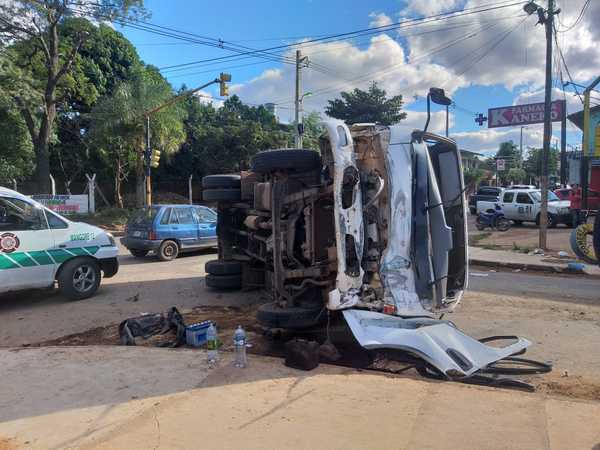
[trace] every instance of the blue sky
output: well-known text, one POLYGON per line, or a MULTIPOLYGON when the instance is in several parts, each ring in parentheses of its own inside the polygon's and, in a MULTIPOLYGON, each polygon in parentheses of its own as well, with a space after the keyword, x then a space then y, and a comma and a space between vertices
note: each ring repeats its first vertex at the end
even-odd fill
MULTIPOLYGON (((408 114, 407 127, 423 126, 424 95, 430 86, 443 86, 458 106, 451 110, 451 131, 462 146, 474 151, 490 152, 504 139, 518 140, 519 129, 488 129, 474 124, 474 113, 485 112, 491 107, 542 100, 544 52, 543 28, 535 25, 535 17, 527 18, 518 5, 415 27, 407 31, 388 30, 384 33, 327 44, 313 44, 302 49, 311 62, 326 68, 328 74, 310 67, 304 71, 304 90, 318 93, 305 101, 305 109, 322 112, 327 100, 339 95, 338 91, 366 87, 373 77, 391 94, 404 94, 408 114), (447 50, 431 55, 432 50, 456 41, 447 50)), ((490 4, 490 0, 373 0, 368 2, 333 0, 272 1, 264 0, 250 2, 234 0, 221 4, 184 0, 147 0, 146 4, 152 15, 148 22, 200 36, 221 39, 228 43, 260 49, 299 42, 306 39, 394 23, 409 18, 423 17, 490 4)), ((162 70, 175 88, 185 84, 190 87, 201 85, 224 69, 233 74, 232 91, 249 103, 279 102, 278 114, 283 122, 290 119, 293 91, 293 66, 254 58, 236 62, 221 61, 208 65, 162 70)), ((129 28, 119 28, 135 45, 143 60, 159 68, 232 54, 223 49, 194 44, 129 28)), ((594 69, 600 66, 600 51, 593 46, 596 31, 592 25, 595 18, 600 18, 600 2, 593 2, 580 25, 560 36, 559 41, 573 77, 582 84, 592 78, 594 69)), ((563 0, 558 3, 563 9, 558 29, 566 29, 576 18, 585 0, 563 0)), ((531 126, 525 132, 525 145, 541 146, 541 126, 531 126)), ((567 141, 575 146, 580 142, 580 134, 570 127, 567 141)), ((568 92, 569 113, 581 108, 579 101, 568 92)), ((433 126, 439 131, 444 121, 442 113, 434 116, 433 126)), ((216 89, 207 89, 205 95, 218 96, 216 89)), ((556 89, 555 98, 562 98, 562 93, 556 89)), ((294 48, 285 56, 292 57, 294 48)))

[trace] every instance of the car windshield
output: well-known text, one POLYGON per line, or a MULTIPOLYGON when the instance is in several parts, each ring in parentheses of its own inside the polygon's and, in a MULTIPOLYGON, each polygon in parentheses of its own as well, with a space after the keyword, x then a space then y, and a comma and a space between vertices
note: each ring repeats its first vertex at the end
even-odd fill
POLYGON ((155 218, 158 213, 159 209, 158 207, 151 207, 149 208, 144 208, 138 211, 134 214, 130 220, 129 225, 141 225, 152 224, 155 218))
MULTIPOLYGON (((548 202, 551 202, 560 201, 560 200, 557 195, 552 192, 553 191, 548 191, 548 202)), ((535 192, 531 192, 530 194, 535 201, 537 202, 541 202, 541 192, 537 191, 535 192)))

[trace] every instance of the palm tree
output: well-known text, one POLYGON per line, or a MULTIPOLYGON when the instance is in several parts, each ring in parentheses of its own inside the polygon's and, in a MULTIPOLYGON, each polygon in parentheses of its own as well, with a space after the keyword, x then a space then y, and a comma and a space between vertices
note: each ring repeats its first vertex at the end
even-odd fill
MULTIPOLYGON (((172 88, 156 69, 149 67, 140 69, 130 80, 117 86, 111 96, 102 98, 92 112, 91 138, 99 150, 111 160, 115 179, 115 202, 122 207, 121 182, 126 176, 129 169, 129 163, 135 164, 136 184, 136 206, 142 206, 144 202, 144 173, 145 129, 145 112, 162 104, 173 96, 172 88)), ((167 155, 176 152, 185 139, 183 123, 185 112, 181 107, 174 105, 151 115, 150 128, 152 146, 167 155)))

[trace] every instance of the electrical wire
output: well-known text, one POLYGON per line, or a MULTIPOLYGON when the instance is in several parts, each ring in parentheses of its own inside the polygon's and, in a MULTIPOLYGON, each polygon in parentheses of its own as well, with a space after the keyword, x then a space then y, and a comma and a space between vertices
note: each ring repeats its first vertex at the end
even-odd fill
MULTIPOLYGON (((574 85, 573 77, 572 77, 568 67, 561 48, 559 44, 557 34, 555 33, 554 37, 557 50, 557 52, 559 55, 566 72, 571 84, 573 87, 577 96, 578 96, 583 105, 584 101, 575 84, 574 85)), ((563 91, 564 89, 564 83, 563 85, 563 91)), ((555 26, 555 30, 556 32, 556 28, 555 26)))
POLYGON ((570 31, 574 28, 580 23, 584 16, 586 11, 588 8, 591 2, 591 0, 586 0, 586 1, 582 7, 578 16, 574 23, 563 30, 558 30, 555 32, 560 33, 566 33, 570 31))

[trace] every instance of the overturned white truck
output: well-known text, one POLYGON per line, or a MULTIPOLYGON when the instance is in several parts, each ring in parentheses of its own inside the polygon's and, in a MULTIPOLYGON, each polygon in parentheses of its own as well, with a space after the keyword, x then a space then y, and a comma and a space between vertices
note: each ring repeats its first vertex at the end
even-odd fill
POLYGON ((237 175, 214 175, 203 178, 204 200, 218 203, 219 259, 206 264, 206 285, 216 288, 264 288, 272 300, 259 308, 258 319, 267 328, 299 329, 319 325, 331 311, 340 311, 358 342, 367 349, 389 348, 402 350, 423 359, 448 378, 467 377, 495 362, 524 350, 530 343, 521 337, 504 347, 491 347, 462 333, 450 322, 438 318, 444 313, 451 312, 459 304, 468 280, 467 235, 464 190, 460 154, 454 141, 428 132, 416 131, 406 137, 399 128, 359 123, 348 128, 343 122, 331 120, 324 123, 327 132, 320 138, 320 150, 279 149, 260 152, 253 158, 250 170, 237 175))

